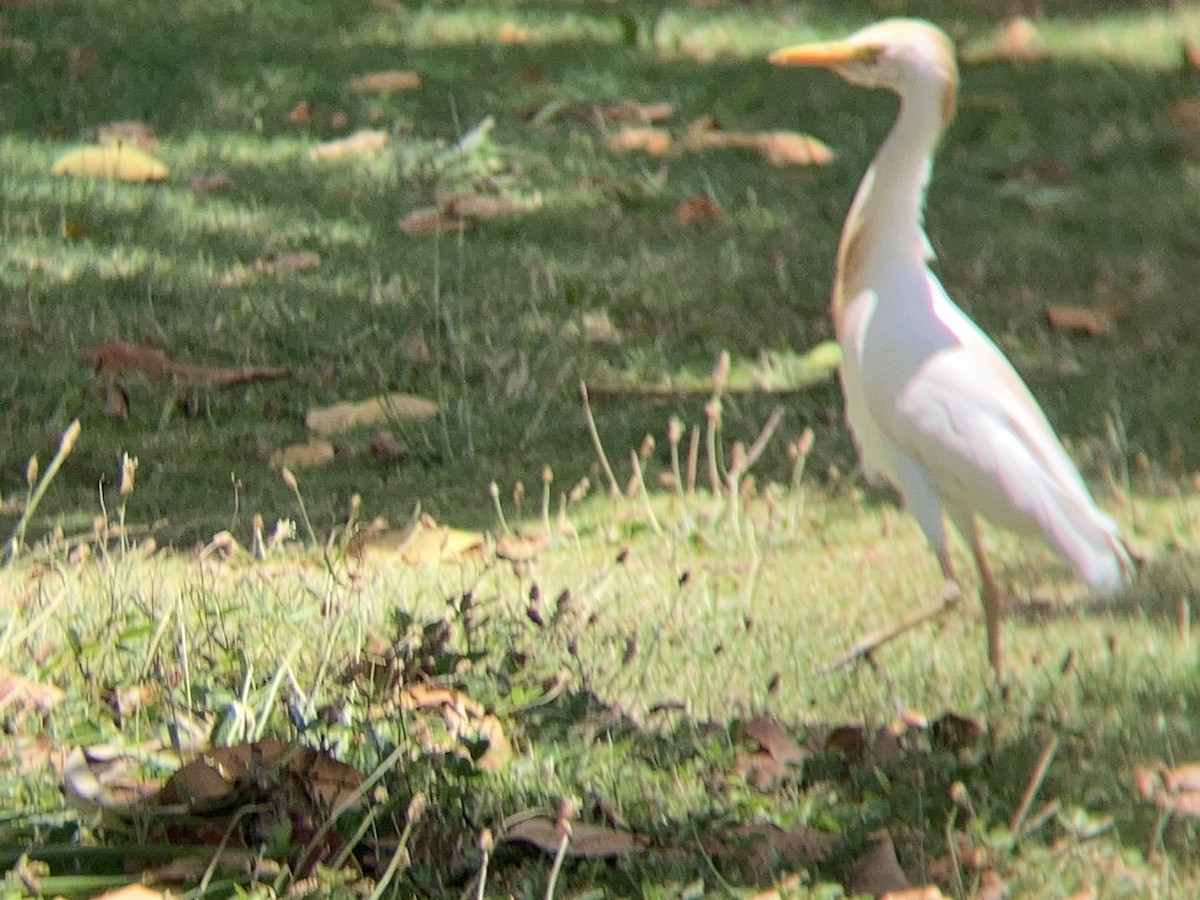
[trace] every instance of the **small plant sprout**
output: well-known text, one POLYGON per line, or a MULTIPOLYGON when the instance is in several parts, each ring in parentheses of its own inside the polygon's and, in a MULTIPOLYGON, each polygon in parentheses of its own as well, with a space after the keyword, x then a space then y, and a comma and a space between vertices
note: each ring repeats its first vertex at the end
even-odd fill
POLYGON ((59 448, 45 472, 39 478, 39 468, 36 456, 31 457, 26 469, 26 479, 30 489, 30 493, 25 507, 10 537, 8 563, 14 561, 24 543, 28 525, 50 484, 54 479, 63 463, 73 450, 81 432, 80 422, 77 418, 67 428, 60 439, 59 448))
POLYGON ((553 482, 554 477, 552 468, 547 464, 542 470, 542 493, 541 510, 543 525, 545 531, 547 535, 551 534, 551 528, 549 515, 551 487, 553 482))
POLYGON ((685 427, 682 421, 677 416, 673 416, 669 419, 667 432, 669 445, 672 474, 675 489, 681 496, 683 492, 683 482, 680 464, 679 445, 682 439, 685 427))
POLYGON ((489 484, 488 489, 488 493, 491 499, 500 524, 502 529, 505 534, 511 534, 511 530, 505 516, 500 498, 500 492, 497 482, 493 480, 489 484))

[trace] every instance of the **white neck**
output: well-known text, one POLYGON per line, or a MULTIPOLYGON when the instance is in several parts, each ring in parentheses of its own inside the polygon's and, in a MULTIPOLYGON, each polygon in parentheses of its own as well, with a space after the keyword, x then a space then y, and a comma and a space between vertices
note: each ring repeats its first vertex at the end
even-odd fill
POLYGON ((890 243, 897 241, 910 245, 917 242, 928 257, 928 243, 922 227, 925 190, 929 180, 932 158, 944 129, 940 94, 932 84, 902 96, 899 117, 877 153, 855 199, 847 225, 847 233, 869 221, 880 237, 890 243))

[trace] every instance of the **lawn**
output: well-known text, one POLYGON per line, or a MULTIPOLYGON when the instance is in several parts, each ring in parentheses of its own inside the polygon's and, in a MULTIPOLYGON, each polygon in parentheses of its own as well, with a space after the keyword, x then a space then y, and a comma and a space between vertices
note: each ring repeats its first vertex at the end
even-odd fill
POLYGON ((989 3, 488 2, 202 3, 23 0, 0 4, 0 290, 6 351, 0 443, 0 534, 11 535, 0 582, 0 844, 1 896, 87 896, 147 873, 179 895, 532 895, 693 897, 757 892, 828 898, 908 881, 957 897, 1196 896, 1200 866, 1188 764, 1200 760, 1193 620, 1200 570, 1200 306, 1189 301, 1200 281, 1200 131, 1191 101, 1200 91, 1200 4, 1086 3, 1008 31, 989 3), (973 594, 856 662, 834 665, 850 646, 943 597, 936 562, 892 494, 864 485, 842 420, 827 308, 838 234, 856 184, 891 122, 896 103, 818 72, 772 70, 765 53, 794 40, 836 36, 890 13, 929 16, 963 49, 961 107, 937 161, 926 220, 945 287, 1010 356, 1147 566, 1138 583, 1106 609, 1085 608, 1068 571, 1042 549, 990 531, 998 572, 1018 600, 1004 631, 1013 675, 1003 691, 991 683, 973 594), (51 174, 63 157, 114 124, 167 168, 164 180, 144 183, 51 174), (432 402, 434 415, 408 417, 392 402, 372 425, 318 433, 310 412, 396 393, 432 402), (825 165, 778 165, 739 138, 779 131, 808 134, 835 154, 825 165), (248 771, 219 790, 179 763, 213 747, 249 753, 248 771), (1047 304, 1085 311, 1094 334, 1050 325, 1047 304), (729 490, 729 467, 762 436, 762 453, 729 490), (129 371, 114 369, 115 341, 137 345, 129 371), (618 147, 636 138, 672 142, 665 154, 618 147), (369 147, 340 152, 331 143, 361 130, 369 147), (60 439, 78 419, 78 439, 53 467, 60 439), (362 77, 405 72, 382 90, 362 77))

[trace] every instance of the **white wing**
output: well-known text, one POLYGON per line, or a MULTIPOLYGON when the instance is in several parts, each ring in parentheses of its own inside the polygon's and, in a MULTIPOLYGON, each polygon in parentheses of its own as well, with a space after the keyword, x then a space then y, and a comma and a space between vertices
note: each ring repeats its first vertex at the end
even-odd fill
POLYGON ((896 448, 922 466, 946 508, 978 513, 995 524, 1022 534, 1040 536, 1069 560, 1095 589, 1111 592, 1119 586, 1128 560, 1113 520, 1100 511, 1040 408, 1004 355, 947 296, 936 278, 926 271, 928 307, 933 321, 913 321, 911 305, 900 333, 885 334, 898 323, 875 316, 871 329, 891 350, 873 346, 868 356, 892 367, 889 377, 864 377, 863 384, 884 384, 865 398, 875 426, 896 448))

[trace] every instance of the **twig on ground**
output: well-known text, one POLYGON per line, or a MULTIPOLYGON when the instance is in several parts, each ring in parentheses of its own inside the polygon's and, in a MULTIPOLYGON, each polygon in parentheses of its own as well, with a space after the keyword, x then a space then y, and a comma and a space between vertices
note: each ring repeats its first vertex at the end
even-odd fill
POLYGON ((817 675, 827 674, 864 657, 869 658, 875 650, 908 631, 928 621, 938 618, 957 606, 962 595, 956 585, 952 590, 947 591, 940 602, 926 607, 903 619, 897 624, 878 631, 859 640, 846 652, 818 669, 817 675))
POLYGON ((1051 735, 1044 747, 1032 774, 1029 782, 1011 822, 1009 831, 1014 840, 1019 840, 1023 824, 1034 799, 1044 780, 1051 762, 1058 748, 1059 740, 1057 735, 1051 735))

